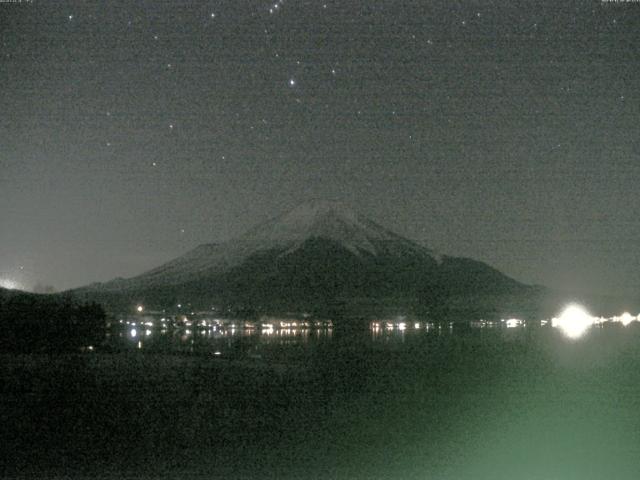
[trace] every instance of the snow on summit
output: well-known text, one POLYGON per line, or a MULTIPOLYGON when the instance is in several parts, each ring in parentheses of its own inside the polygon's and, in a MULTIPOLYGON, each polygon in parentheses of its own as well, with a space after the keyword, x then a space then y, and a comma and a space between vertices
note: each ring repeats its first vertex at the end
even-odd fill
MULTIPOLYGON (((399 256, 408 255, 433 258, 431 251, 384 228, 340 203, 328 201, 314 201, 304 203, 284 214, 255 227, 239 237, 220 244, 203 244, 177 258, 139 276, 126 280, 127 286, 132 287, 147 284, 176 284, 208 275, 221 273, 241 264, 256 253, 272 250, 280 250, 282 255, 295 251, 309 239, 320 238, 335 242, 359 257, 365 252, 375 256, 381 254, 399 256)), ((107 285, 111 287, 122 287, 112 283, 107 285)))
POLYGON ((399 241, 400 237, 372 222, 339 202, 320 201, 304 203, 287 213, 254 228, 241 237, 240 241, 254 248, 265 248, 285 247, 294 248, 301 242, 309 238, 318 237, 332 240, 342 245, 355 253, 364 250, 373 254, 377 253, 376 243, 380 242, 399 241))

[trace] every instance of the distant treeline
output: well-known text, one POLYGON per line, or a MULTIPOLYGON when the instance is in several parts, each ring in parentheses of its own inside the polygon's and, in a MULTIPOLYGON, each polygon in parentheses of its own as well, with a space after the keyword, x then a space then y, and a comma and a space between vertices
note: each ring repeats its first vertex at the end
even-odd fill
POLYGON ((56 351, 77 351, 81 348, 96 345, 104 340, 106 315, 103 308, 96 303, 78 304, 68 298, 55 295, 38 295, 23 293, 8 294, 0 295, 0 351, 21 352, 56 351))

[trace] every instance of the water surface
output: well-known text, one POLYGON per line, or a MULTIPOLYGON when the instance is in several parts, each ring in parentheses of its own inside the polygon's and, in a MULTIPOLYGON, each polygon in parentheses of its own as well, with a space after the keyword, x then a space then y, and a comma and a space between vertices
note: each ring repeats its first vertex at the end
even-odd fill
POLYGON ((79 477, 218 478, 578 479, 637 478, 640 474, 640 325, 593 327, 579 338, 569 338, 558 329, 529 326, 485 328, 426 326, 346 332, 336 329, 280 329, 272 331, 161 331, 138 328, 134 336, 131 325, 110 333, 110 353, 94 352, 73 356, 6 356, 2 358, 4 444, 7 476, 50 477, 61 475, 79 477))

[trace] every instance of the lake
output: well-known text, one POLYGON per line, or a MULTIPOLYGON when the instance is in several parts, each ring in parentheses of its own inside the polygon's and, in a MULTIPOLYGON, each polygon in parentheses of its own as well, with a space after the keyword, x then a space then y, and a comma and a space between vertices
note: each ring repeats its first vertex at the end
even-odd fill
POLYGON ((100 348, 77 355, 3 355, 0 363, 3 478, 126 478, 431 479, 637 479, 640 475, 640 323, 593 325, 579 334, 537 324, 435 324, 383 321, 357 332, 334 328, 243 328, 239 325, 199 329, 166 329, 126 324, 109 331, 108 352, 100 348))

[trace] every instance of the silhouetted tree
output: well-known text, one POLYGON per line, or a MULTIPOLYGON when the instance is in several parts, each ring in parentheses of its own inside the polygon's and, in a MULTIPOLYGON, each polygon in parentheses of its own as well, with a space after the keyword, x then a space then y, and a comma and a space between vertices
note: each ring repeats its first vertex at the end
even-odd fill
POLYGON ((6 351, 76 351, 81 347, 100 344, 104 338, 106 316, 102 307, 94 303, 82 304, 75 303, 68 297, 43 296, 20 293, 0 299, 0 349, 6 351))

